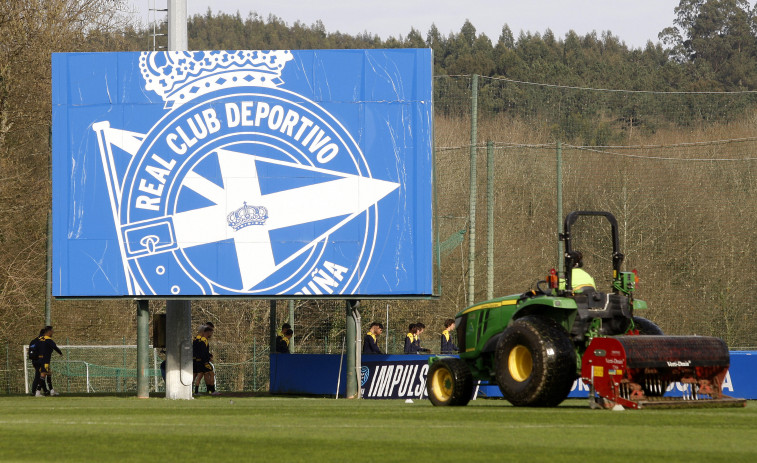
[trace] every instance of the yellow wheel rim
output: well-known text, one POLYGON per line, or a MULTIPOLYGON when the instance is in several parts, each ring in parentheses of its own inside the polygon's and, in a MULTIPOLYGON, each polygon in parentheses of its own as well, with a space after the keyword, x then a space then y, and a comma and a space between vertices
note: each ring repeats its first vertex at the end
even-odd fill
POLYGON ((449 400, 453 392, 453 380, 451 372, 445 368, 440 368, 433 373, 431 385, 434 395, 438 400, 443 401, 449 400))
POLYGON ((516 345, 510 352, 508 358, 508 367, 511 377, 518 382, 524 382, 531 374, 533 366, 533 359, 530 350, 526 347, 522 345, 516 345))

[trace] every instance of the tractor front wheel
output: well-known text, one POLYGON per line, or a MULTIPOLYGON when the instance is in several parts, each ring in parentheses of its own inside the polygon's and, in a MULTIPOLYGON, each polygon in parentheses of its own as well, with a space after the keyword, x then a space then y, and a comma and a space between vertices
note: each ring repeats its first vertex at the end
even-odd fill
POLYGON ((544 317, 527 316, 517 320, 505 330, 496 348, 496 378, 504 398, 516 406, 537 406, 546 407, 555 406, 562 402, 568 395, 576 377, 576 354, 568 333, 554 320, 544 317))
POLYGON ((436 361, 430 366, 427 377, 427 388, 428 396, 433 405, 438 406, 464 406, 470 401, 473 391, 473 381, 471 372, 467 365, 463 360, 456 358, 444 358, 436 361))

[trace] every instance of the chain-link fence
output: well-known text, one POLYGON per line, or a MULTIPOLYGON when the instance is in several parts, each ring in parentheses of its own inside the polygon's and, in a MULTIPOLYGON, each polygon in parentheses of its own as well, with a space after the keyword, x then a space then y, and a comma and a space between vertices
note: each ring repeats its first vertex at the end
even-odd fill
MULTIPOLYGON (((669 333, 722 336, 732 348, 757 348, 757 274, 754 270, 757 249, 757 93, 654 92, 654 82, 644 91, 622 91, 533 84, 503 79, 478 78, 476 146, 471 150, 471 76, 440 76, 435 79, 436 214, 442 291, 437 301, 364 301, 362 307, 363 335, 373 320, 387 327, 377 343, 389 353, 400 353, 409 322, 423 321, 427 326, 422 343, 436 352, 443 321, 467 305, 470 281, 469 252, 473 249, 474 301, 486 300, 488 290, 496 296, 525 292, 557 265, 557 154, 560 141, 564 213, 574 210, 606 210, 617 216, 625 269, 636 269, 641 279, 636 297, 648 301, 647 316, 669 333), (476 153, 477 204, 475 249, 470 246, 469 198, 471 153, 476 153), (492 181, 493 262, 487 262, 487 177, 492 181), (487 168, 487 141, 491 141, 491 168, 487 168), (488 289, 488 271, 493 272, 493 286, 488 289)), ((264 391, 268 388, 269 301, 193 301, 193 320, 214 322, 216 329, 211 345, 221 391, 264 391)), ((136 344, 136 304, 129 300, 100 301, 53 301, 52 318, 59 344, 136 344)), ((340 353, 345 343, 345 302, 308 300, 278 303, 276 330, 286 321, 294 326, 293 351, 300 353, 340 353)), ((584 252, 587 268, 601 287, 610 285, 608 227, 581 219, 574 230, 574 246, 584 252)), ((0 377, 0 393, 23 393, 23 347, 43 325, 40 309, 39 325, 2 344, 6 347, 5 372, 0 377)), ((161 301, 152 301, 151 313, 165 311, 161 301)))
MULTIPOLYGON (((756 93, 622 91, 543 85, 482 77, 479 81, 477 137, 478 204, 475 264, 475 301, 485 299, 488 269, 494 273, 494 295, 520 293, 544 277, 550 268, 557 267, 557 180, 558 140, 564 215, 573 210, 605 210, 614 213, 620 224, 621 251, 626 255, 626 269, 637 269, 641 280, 636 296, 650 303, 647 315, 672 334, 695 334, 721 336, 733 348, 757 347, 754 324, 757 278, 752 270, 757 254, 757 168, 756 93), (493 181, 493 263, 487 263, 486 208, 486 177, 493 181), (483 139, 493 142, 492 167, 488 170, 483 139)), ((447 140, 437 140, 438 215, 442 242, 457 235, 467 219, 467 211, 470 144, 453 145, 466 135, 458 132, 447 140)), ((609 289, 611 275, 609 227, 604 223, 581 222, 574 232, 574 247, 583 250, 587 265, 599 285, 609 289)), ((471 115, 461 103, 470 89, 468 77, 440 77, 436 79, 437 102, 450 95, 460 103, 437 105, 436 133, 449 134, 471 115)), ((442 258, 443 303, 460 304, 465 289, 469 270, 467 246, 442 258)))
MULTIPOLYGON (((136 391, 137 363, 137 345, 86 345, 82 346, 64 345, 59 346, 62 353, 51 358, 50 369, 55 372, 53 388, 58 392, 73 393, 123 392, 136 391)), ((146 373, 150 380, 152 390, 159 391, 161 387, 161 374, 160 365, 162 361, 159 349, 149 348, 149 361, 146 373)), ((24 387, 25 392, 30 393, 35 372, 31 361, 25 362, 24 387)), ((28 346, 23 346, 24 357, 28 356, 28 346)))

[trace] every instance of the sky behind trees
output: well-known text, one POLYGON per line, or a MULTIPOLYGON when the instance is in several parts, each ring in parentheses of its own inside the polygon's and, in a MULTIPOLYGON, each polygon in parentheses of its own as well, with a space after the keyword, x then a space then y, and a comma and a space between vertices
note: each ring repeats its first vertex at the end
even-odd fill
MULTIPOLYGON (((649 40, 658 43, 658 33, 672 24, 675 17, 674 8, 679 5, 679 0, 638 0, 634 2, 625 2, 618 0, 533 0, 526 2, 519 0, 467 0, 386 0, 379 2, 372 0, 338 0, 307 2, 299 0, 280 0, 273 2, 242 0, 187 0, 188 15, 203 14, 210 8, 213 13, 222 12, 234 15, 238 10, 243 19, 252 11, 265 18, 272 14, 291 25, 299 21, 309 26, 319 20, 323 22, 326 31, 355 35, 367 32, 385 40, 391 37, 407 36, 412 27, 425 35, 433 23, 443 35, 458 32, 467 18, 480 34, 485 34, 495 43, 506 22, 517 38, 519 32, 543 33, 548 28, 559 38, 571 30, 582 36, 595 30, 597 34, 609 30, 632 48, 643 48, 649 40)), ((151 19, 150 8, 165 8, 166 0, 129 0, 136 15, 146 24, 151 19)))

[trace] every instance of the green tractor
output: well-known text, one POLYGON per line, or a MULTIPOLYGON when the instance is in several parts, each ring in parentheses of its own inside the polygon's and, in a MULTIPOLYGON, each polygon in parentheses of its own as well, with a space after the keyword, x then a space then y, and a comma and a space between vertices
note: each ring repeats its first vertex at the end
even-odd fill
MULTIPOLYGON (((686 348, 688 338, 664 336, 661 330, 649 320, 634 315, 637 310, 646 309, 646 303, 633 297, 636 280, 635 273, 620 271, 624 256, 619 250, 617 221, 610 212, 577 211, 569 214, 564 220, 564 232, 559 237, 565 244, 565 278, 561 281, 553 269, 546 280, 537 283, 536 288, 525 293, 503 297, 476 304, 459 312, 456 317, 459 357, 439 356, 430 358, 426 385, 429 398, 434 405, 466 405, 472 397, 474 388, 479 382, 498 385, 504 398, 516 406, 557 406, 567 397, 576 379, 582 376, 582 366, 588 373, 584 377, 591 387, 595 375, 610 379, 606 387, 616 392, 602 392, 605 407, 620 402, 633 407, 661 397, 670 382, 690 377, 697 364, 697 347, 686 348), (571 228, 580 216, 604 217, 611 225, 613 278, 611 291, 606 293, 591 287, 573 288, 573 271, 580 256, 571 245, 571 228), (590 347, 593 339, 615 337, 625 340, 631 335, 645 347, 637 352, 654 352, 662 339, 668 339, 667 346, 654 368, 641 365, 645 358, 624 358, 613 360, 601 350, 590 347), (604 361, 625 362, 623 367, 605 369, 600 365, 581 365, 586 351, 596 354, 604 361), (688 362, 691 370, 669 367, 688 362), (688 356, 684 361, 677 361, 682 351, 688 356)), ((717 344, 719 363, 728 363, 727 347, 723 361, 722 346, 717 344)), ((723 381, 708 370, 703 381, 723 381)), ((622 348, 612 350, 619 355, 622 348)))

